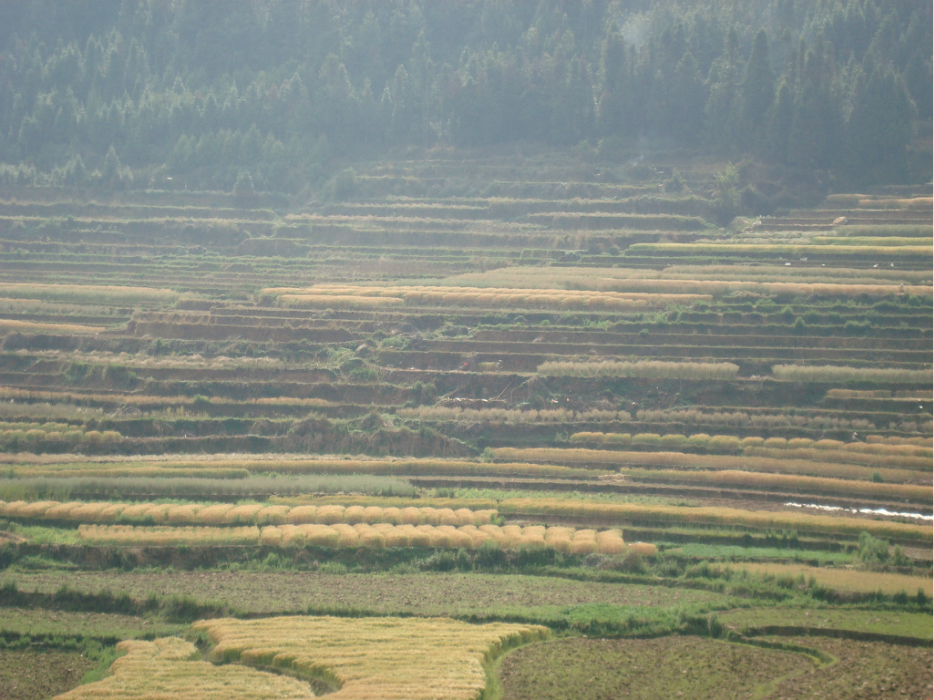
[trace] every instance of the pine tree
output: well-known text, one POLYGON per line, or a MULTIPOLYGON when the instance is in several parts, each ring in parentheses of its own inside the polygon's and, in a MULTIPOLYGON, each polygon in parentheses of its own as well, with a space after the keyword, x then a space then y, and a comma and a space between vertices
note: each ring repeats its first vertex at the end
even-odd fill
POLYGON ((779 163, 786 163, 788 155, 788 144, 794 116, 794 100, 791 88, 786 81, 782 80, 779 85, 776 97, 768 115, 768 121, 764 136, 759 143, 759 151, 768 160, 779 163))
POLYGON ((741 89, 742 111, 742 120, 744 135, 747 145, 755 143, 766 124, 766 117, 774 99, 774 77, 770 61, 767 35, 761 28, 756 35, 750 57, 747 63, 741 89))
POLYGON ((789 161, 803 167, 824 169, 833 167, 838 163, 841 151, 843 128, 842 104, 832 90, 834 66, 832 57, 812 49, 807 52, 794 104, 794 115, 789 141, 789 161))
POLYGON ((907 159, 906 148, 913 136, 912 121, 915 115, 915 107, 909 95, 903 79, 892 71, 877 66, 869 78, 860 77, 855 93, 853 109, 846 126, 846 165, 851 176, 861 182, 882 181, 900 181, 905 177, 907 170, 907 159))
POLYGON ((608 31, 601 48, 599 71, 601 81, 597 113, 599 131, 603 136, 628 134, 629 129, 626 112, 626 100, 628 89, 628 69, 625 43, 614 22, 608 31))
POLYGON ((567 145, 576 144, 590 133, 594 114, 593 96, 587 68, 582 58, 574 58, 568 64, 565 78, 555 100, 552 116, 552 139, 555 143, 567 145))
POLYGON ((671 130, 676 139, 686 144, 693 144, 698 140, 703 123, 701 118, 706 98, 706 90, 694 56, 691 52, 686 52, 676 66, 673 74, 670 106, 671 110, 671 130))
POLYGON ((739 88, 738 47, 739 39, 735 29, 731 28, 725 41, 722 54, 712 63, 708 77, 708 96, 705 108, 705 114, 708 133, 715 145, 728 152, 734 151, 736 147, 737 125, 737 95, 739 88))
POLYGON ((931 88, 934 81, 932 74, 932 60, 929 52, 926 57, 920 48, 912 56, 905 69, 905 80, 917 109, 918 115, 929 121, 934 113, 934 93, 931 88))
POLYGON ((248 170, 241 170, 234 185, 232 192, 235 198, 241 201, 249 200, 254 195, 255 191, 254 183, 251 175, 248 170))
POLYGON ((124 183, 124 175, 122 166, 113 145, 111 145, 106 154, 101 174, 101 181, 103 186, 112 189, 119 189, 124 183))

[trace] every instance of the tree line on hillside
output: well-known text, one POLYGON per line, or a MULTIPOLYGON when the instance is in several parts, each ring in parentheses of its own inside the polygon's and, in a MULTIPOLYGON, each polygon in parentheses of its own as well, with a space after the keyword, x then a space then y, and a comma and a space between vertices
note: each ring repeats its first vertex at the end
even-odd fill
POLYGON ((413 0, 336 2, 299 0, 30 0, 0 7, 0 183, 153 187, 175 179, 197 188, 230 189, 246 169, 258 188, 288 192, 324 177, 332 160, 407 146, 485 146, 522 140, 569 147, 585 141, 610 159, 651 149, 706 153, 732 159, 748 156, 786 166, 826 170, 855 183, 894 182, 929 174, 930 157, 915 146, 919 121, 929 132, 932 109, 931 3, 920 0, 745 0, 735 2, 503 0, 413 0))

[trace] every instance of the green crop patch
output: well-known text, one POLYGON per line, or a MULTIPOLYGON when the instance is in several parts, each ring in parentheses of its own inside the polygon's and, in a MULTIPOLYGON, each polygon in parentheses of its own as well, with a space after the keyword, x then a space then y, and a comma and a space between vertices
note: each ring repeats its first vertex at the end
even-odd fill
POLYGON ((771 638, 777 643, 798 645, 817 650, 834 658, 836 662, 808 673, 785 679, 776 684, 772 698, 794 698, 809 697, 829 700, 833 698, 857 698, 864 693, 864 697, 881 698, 922 697, 930 693, 932 653, 930 645, 919 647, 908 647, 869 642, 813 636, 771 638))
POLYGON ((70 690, 79 685, 84 675, 96 667, 98 662, 87 658, 77 651, 0 649, 0 696, 9 700, 45 700, 54 695, 70 690))
POLYGON ((176 624, 169 624, 157 619, 109 613, 51 610, 39 608, 14 608, 0 607, 0 635, 10 639, 26 637, 38 639, 76 637, 95 639, 116 640, 141 637, 166 636, 183 632, 183 626, 176 624))
POLYGON ((210 602, 221 601, 231 609, 244 613, 293 614, 316 610, 352 614, 356 611, 385 614, 473 616, 520 615, 560 618, 573 613, 574 606, 595 604, 627 608, 658 608, 723 603, 725 597, 709 591, 640 585, 627 585, 512 575, 471 574, 465 573, 365 574, 223 571, 184 572, 153 571, 125 573, 112 572, 20 573, 14 577, 20 590, 53 593, 66 583, 73 590, 91 593, 107 590, 145 601, 150 595, 162 596, 177 595, 210 602))
POLYGON ((742 631, 767 630, 771 628, 799 628, 819 635, 824 631, 840 630, 849 632, 898 637, 911 637, 930 641, 932 634, 932 618, 930 614, 895 611, 816 607, 806 608, 777 607, 773 608, 750 608, 718 614, 718 618, 724 625, 742 631))
POLYGON ((665 697, 686 697, 714 700, 762 696, 763 691, 774 681, 807 673, 814 667, 812 661, 803 655, 693 637, 666 637, 661 639, 611 640, 573 638, 541 643, 522 648, 507 656, 500 665, 498 677, 504 700, 557 700, 572 697, 583 700, 622 697, 646 699, 665 697))

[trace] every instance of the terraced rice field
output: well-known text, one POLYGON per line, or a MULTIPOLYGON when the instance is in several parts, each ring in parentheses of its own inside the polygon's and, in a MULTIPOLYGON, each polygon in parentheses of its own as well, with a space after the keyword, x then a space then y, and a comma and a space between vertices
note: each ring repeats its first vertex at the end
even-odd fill
MULTIPOLYGON (((611 182, 568 154, 509 157, 436 154, 436 158, 362 164, 353 200, 311 202, 259 194, 248 204, 224 193, 133 191, 116 194, 0 188, 0 578, 0 641, 35 635, 43 648, 132 637, 104 686, 116 691, 136 663, 182 678, 222 678, 210 661, 225 642, 209 621, 187 626, 201 616, 341 615, 330 631, 340 647, 342 634, 373 614, 400 620, 453 616, 459 624, 496 621, 575 636, 541 644, 533 634, 499 668, 504 697, 567 697, 565 686, 640 697, 689 696, 784 697, 819 691, 825 677, 881 698, 917 688, 923 649, 902 659, 881 642, 872 642, 873 670, 862 675, 848 660, 866 641, 835 639, 836 667, 815 651, 765 649, 719 640, 708 618, 719 611, 830 606, 827 625, 857 635, 876 610, 930 619, 932 510, 932 242, 930 185, 834 195, 819 206, 716 226, 713 169, 681 162, 682 191, 665 189, 673 164, 660 163, 641 179, 611 182), (664 673, 647 673, 654 657, 663 658, 664 673), (706 636, 640 639, 674 632, 706 636), (81 621, 90 612, 120 619, 81 621)), ((468 644, 477 662, 465 687, 475 692, 493 678, 493 655, 468 644)), ((297 698, 314 691, 305 679, 271 675, 297 698)), ((344 663, 328 657, 316 683, 344 663)), ((237 659, 265 657, 258 647, 243 647, 237 659)), ((271 674, 238 665, 245 679, 271 674)), ((90 697, 90 684, 61 697, 90 697)), ((917 620, 906 636, 921 640, 917 620)))

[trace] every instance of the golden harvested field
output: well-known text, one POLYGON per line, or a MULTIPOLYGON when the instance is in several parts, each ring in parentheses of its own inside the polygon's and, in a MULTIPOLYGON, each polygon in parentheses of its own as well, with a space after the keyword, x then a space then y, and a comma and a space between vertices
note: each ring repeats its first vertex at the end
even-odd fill
POLYGON ((82 686, 57 696, 55 700, 164 700, 171 697, 186 700, 304 700, 317 697, 307 683, 297 679, 236 665, 217 666, 197 659, 198 652, 193 643, 174 637, 167 637, 149 641, 123 641, 117 647, 126 654, 112 664, 112 675, 100 681, 82 686))
POLYGON ((544 627, 496 623, 477 626, 442 618, 405 619, 389 618, 282 617, 248 621, 228 619, 200 621, 193 627, 206 631, 215 645, 211 655, 214 660, 282 670, 301 676, 319 678, 339 687, 330 697, 351 700, 472 700, 480 695, 486 685, 485 666, 510 647, 543 639, 550 635, 544 627))

